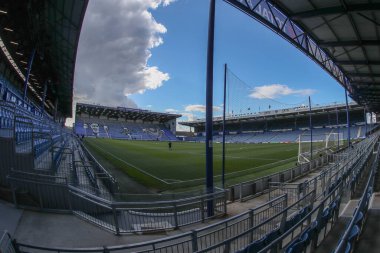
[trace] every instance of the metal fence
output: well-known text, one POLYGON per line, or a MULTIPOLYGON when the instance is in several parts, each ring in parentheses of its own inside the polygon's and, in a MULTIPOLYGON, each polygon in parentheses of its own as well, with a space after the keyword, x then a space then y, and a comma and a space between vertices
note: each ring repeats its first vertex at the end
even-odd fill
MULTIPOLYGON (((321 171, 317 176, 299 183, 275 182, 269 182, 269 200, 285 193, 288 195, 289 204, 295 203, 301 197, 307 194, 311 191, 316 191, 316 199, 323 198, 338 182, 338 181, 346 171, 350 169, 358 163, 360 167, 367 161, 372 153, 367 151, 375 146, 373 139, 368 145, 363 145, 367 142, 358 143, 355 149, 349 149, 345 152, 340 154, 334 154, 333 160, 335 162, 321 171)), ((347 176, 346 180, 350 181, 355 174, 347 176)))
MULTIPOLYGON (((317 221, 318 236, 310 240, 317 246, 336 221, 343 190, 350 190, 349 183, 364 167, 368 159, 368 151, 373 149, 376 138, 371 138, 353 150, 348 150, 348 155, 342 156, 339 165, 334 164, 332 169, 327 174, 331 180, 326 180, 325 185, 312 183, 309 184, 317 187, 309 191, 289 206, 287 194, 275 197, 261 206, 225 220, 203 228, 158 240, 130 245, 110 247, 81 249, 56 249, 39 247, 22 244, 17 244, 21 252, 130 252, 143 253, 200 252, 221 252, 225 253, 234 252, 250 244, 264 240, 266 244, 261 246, 262 252, 282 251, 291 245, 292 241, 301 235, 317 221), (316 193, 320 191, 320 196, 316 193)), ((112 214, 117 217, 119 206, 114 206, 110 209, 105 206, 98 206, 98 215, 112 214)), ((323 170, 320 175, 327 173, 323 170)))
POLYGON ((8 178, 12 190, 14 202, 17 206, 27 208, 33 207, 42 210, 51 210, 71 212, 93 223, 118 234, 134 232, 156 231, 158 230, 175 229, 182 226, 198 222, 203 222, 207 219, 212 218, 207 215, 207 202, 212 201, 215 209, 215 213, 212 217, 221 216, 227 214, 226 205, 226 192, 220 189, 216 189, 215 193, 180 199, 176 200, 145 202, 121 202, 110 199, 105 199, 103 195, 97 196, 91 193, 87 190, 83 190, 68 184, 65 177, 54 176, 41 174, 27 173, 19 171, 12 171, 8 178))
POLYGON ((280 183, 293 181, 296 179, 306 175, 309 173, 330 163, 335 162, 335 157, 333 154, 329 154, 317 158, 313 160, 307 164, 301 164, 295 167, 276 173, 253 180, 239 183, 228 188, 229 192, 229 200, 232 201, 238 200, 243 201, 247 199, 263 193, 269 191, 270 189, 271 182, 280 182, 280 183))
POLYGON ((16 251, 13 245, 12 240, 10 235, 6 231, 1 234, 0 232, 0 252, 3 253, 16 253, 16 251))
POLYGON ((94 169, 96 173, 96 177, 102 181, 103 183, 112 194, 117 192, 118 188, 118 185, 116 179, 100 164, 88 150, 83 144, 81 141, 78 141, 80 147, 83 151, 88 160, 91 162, 94 169))
MULTIPOLYGON (((254 251, 262 253, 267 252, 293 252, 295 249, 298 252, 311 252, 322 243, 327 234, 331 230, 338 218, 339 212, 339 208, 344 191, 351 191, 349 179, 354 177, 363 171, 371 166, 372 175, 368 180, 367 186, 363 195, 368 202, 362 201, 367 207, 369 201, 368 194, 369 183, 373 180, 374 170, 373 166, 378 166, 377 162, 378 156, 377 154, 375 161, 371 161, 365 156, 351 164, 351 168, 342 171, 337 180, 331 183, 329 190, 317 204, 310 213, 292 225, 290 229, 270 242, 262 245, 250 245, 257 250, 254 251)), ((348 250, 342 245, 346 246, 347 240, 343 237, 340 244, 335 252, 350 252, 352 247, 348 250)), ((347 228, 344 235, 348 237, 351 230, 351 223, 347 228)), ((375 144, 373 141, 368 147, 369 151, 373 149, 375 144)), ((352 218, 352 224, 359 219, 352 218)), ((367 152, 370 157, 372 152, 367 152)))
POLYGON ((363 227, 366 218, 370 200, 373 192, 373 187, 377 170, 379 167, 379 157, 380 145, 378 145, 376 155, 371 167, 370 173, 364 190, 357 206, 351 219, 349 224, 347 225, 345 230, 337 246, 333 252, 336 253, 347 252, 354 248, 360 235, 362 232, 363 227))

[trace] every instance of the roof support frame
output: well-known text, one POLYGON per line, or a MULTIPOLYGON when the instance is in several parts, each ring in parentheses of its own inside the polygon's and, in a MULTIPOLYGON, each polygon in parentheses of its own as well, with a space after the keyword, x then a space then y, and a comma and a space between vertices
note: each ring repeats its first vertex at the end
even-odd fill
POLYGON ((312 18, 317 16, 336 15, 336 14, 355 13, 363 11, 365 11, 380 10, 380 4, 378 3, 372 3, 370 4, 358 4, 346 5, 346 7, 338 6, 329 7, 320 9, 307 11, 296 13, 290 16, 293 20, 295 20, 305 18, 312 18))
POLYGON ((348 40, 346 41, 321 41, 318 43, 321 47, 325 48, 326 47, 341 47, 360 46, 378 46, 380 43, 380 41, 378 40, 363 40, 359 41, 355 40, 348 40))
POLYGON ((309 34, 307 34, 303 28, 302 30, 300 25, 296 23, 277 5, 271 0, 262 0, 255 7, 256 9, 252 8, 247 2, 242 0, 223 0, 226 2, 254 18, 272 30, 279 35, 287 40, 295 46, 318 64, 324 69, 344 87, 348 89, 351 94, 353 90, 346 75, 343 69, 342 69, 333 62, 328 52, 327 52, 318 45, 318 41, 309 34), (258 11, 259 6, 261 10, 267 8, 270 13, 274 13, 275 17, 269 15, 258 11), (296 37, 300 36, 302 33, 309 38, 299 41, 296 37), (278 18, 282 22, 277 22, 278 18), (279 23, 283 24, 280 26, 277 24, 279 23))

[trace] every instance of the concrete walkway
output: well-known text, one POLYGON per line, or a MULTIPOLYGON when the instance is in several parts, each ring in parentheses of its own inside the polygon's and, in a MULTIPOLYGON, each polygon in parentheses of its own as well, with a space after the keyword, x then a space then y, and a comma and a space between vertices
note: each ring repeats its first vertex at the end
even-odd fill
POLYGON ((14 236, 20 220, 23 214, 23 210, 19 209, 14 209, 13 204, 0 200, 0 233, 1 235, 1 231, 7 231, 13 236, 14 236))

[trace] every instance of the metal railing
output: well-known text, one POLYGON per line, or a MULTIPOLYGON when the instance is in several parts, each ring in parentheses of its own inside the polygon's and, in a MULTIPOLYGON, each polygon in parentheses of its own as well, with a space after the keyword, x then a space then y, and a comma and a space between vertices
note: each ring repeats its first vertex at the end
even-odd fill
POLYGON ((14 247, 12 241, 11 237, 8 232, 7 233, 6 231, 1 234, 0 232, 0 252, 3 253, 15 253, 17 252, 14 247))
POLYGON ((317 158, 306 164, 301 164, 295 167, 288 169, 262 177, 253 180, 242 182, 238 184, 228 187, 229 193, 229 200, 232 201, 238 200, 241 202, 247 199, 251 198, 269 191, 272 182, 281 182, 279 183, 289 182, 293 181, 308 174, 313 171, 331 163, 338 162, 337 156, 333 154, 329 154, 317 158))
MULTIPOLYGON (((328 172, 323 171, 319 174, 327 174, 331 178, 323 186, 321 182, 309 184, 317 187, 309 191, 293 204, 289 205, 287 194, 274 198, 261 206, 238 215, 203 228, 194 230, 177 235, 152 241, 128 245, 110 247, 77 249, 47 248, 17 243, 20 252, 107 252, 114 251, 150 253, 157 252, 163 253, 176 252, 221 252, 226 253, 238 250, 253 242, 272 236, 270 243, 261 252, 268 252, 274 249, 284 249, 293 239, 298 237, 312 225, 312 220, 319 220, 324 219, 325 226, 319 228, 324 237, 326 233, 332 226, 335 221, 343 190, 348 187, 351 178, 362 169, 368 158, 364 150, 372 149, 376 138, 371 138, 353 150, 349 151, 348 155, 340 155, 340 164, 328 172), (294 213, 294 209, 303 211, 294 213), (330 228, 326 227, 330 223, 330 228)), ((117 217, 120 206, 114 206, 110 209, 105 206, 98 207, 99 215, 103 215, 107 212, 117 217)), ((78 195, 87 193, 75 191, 78 195)))
POLYGON ((77 144, 78 142, 80 146, 86 156, 91 163, 91 164, 97 175, 96 175, 103 183, 112 194, 116 193, 118 189, 119 188, 116 180, 95 158, 89 151, 81 141, 77 139, 77 144))
POLYGON ((373 185, 375 180, 375 176, 377 169, 379 166, 380 145, 379 144, 376 150, 376 155, 372 165, 369 177, 362 195, 358 204, 351 219, 344 232, 339 242, 334 251, 336 253, 347 252, 347 248, 349 250, 353 248, 356 240, 359 236, 362 231, 362 225, 364 222, 367 211, 369 206, 369 202, 373 191, 373 185), (357 225, 358 231, 356 235, 352 232, 357 225))

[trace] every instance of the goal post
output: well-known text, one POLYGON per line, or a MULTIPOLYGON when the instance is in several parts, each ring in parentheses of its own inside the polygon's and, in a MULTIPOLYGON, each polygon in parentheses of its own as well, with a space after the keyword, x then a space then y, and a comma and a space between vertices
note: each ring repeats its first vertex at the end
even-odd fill
POLYGON ((337 150, 341 146, 343 146, 343 133, 341 133, 332 131, 328 133, 313 134, 311 143, 311 136, 309 132, 305 133, 299 135, 298 140, 298 163, 302 164, 305 163, 310 162, 311 157, 314 157, 324 153, 333 152, 337 150))

